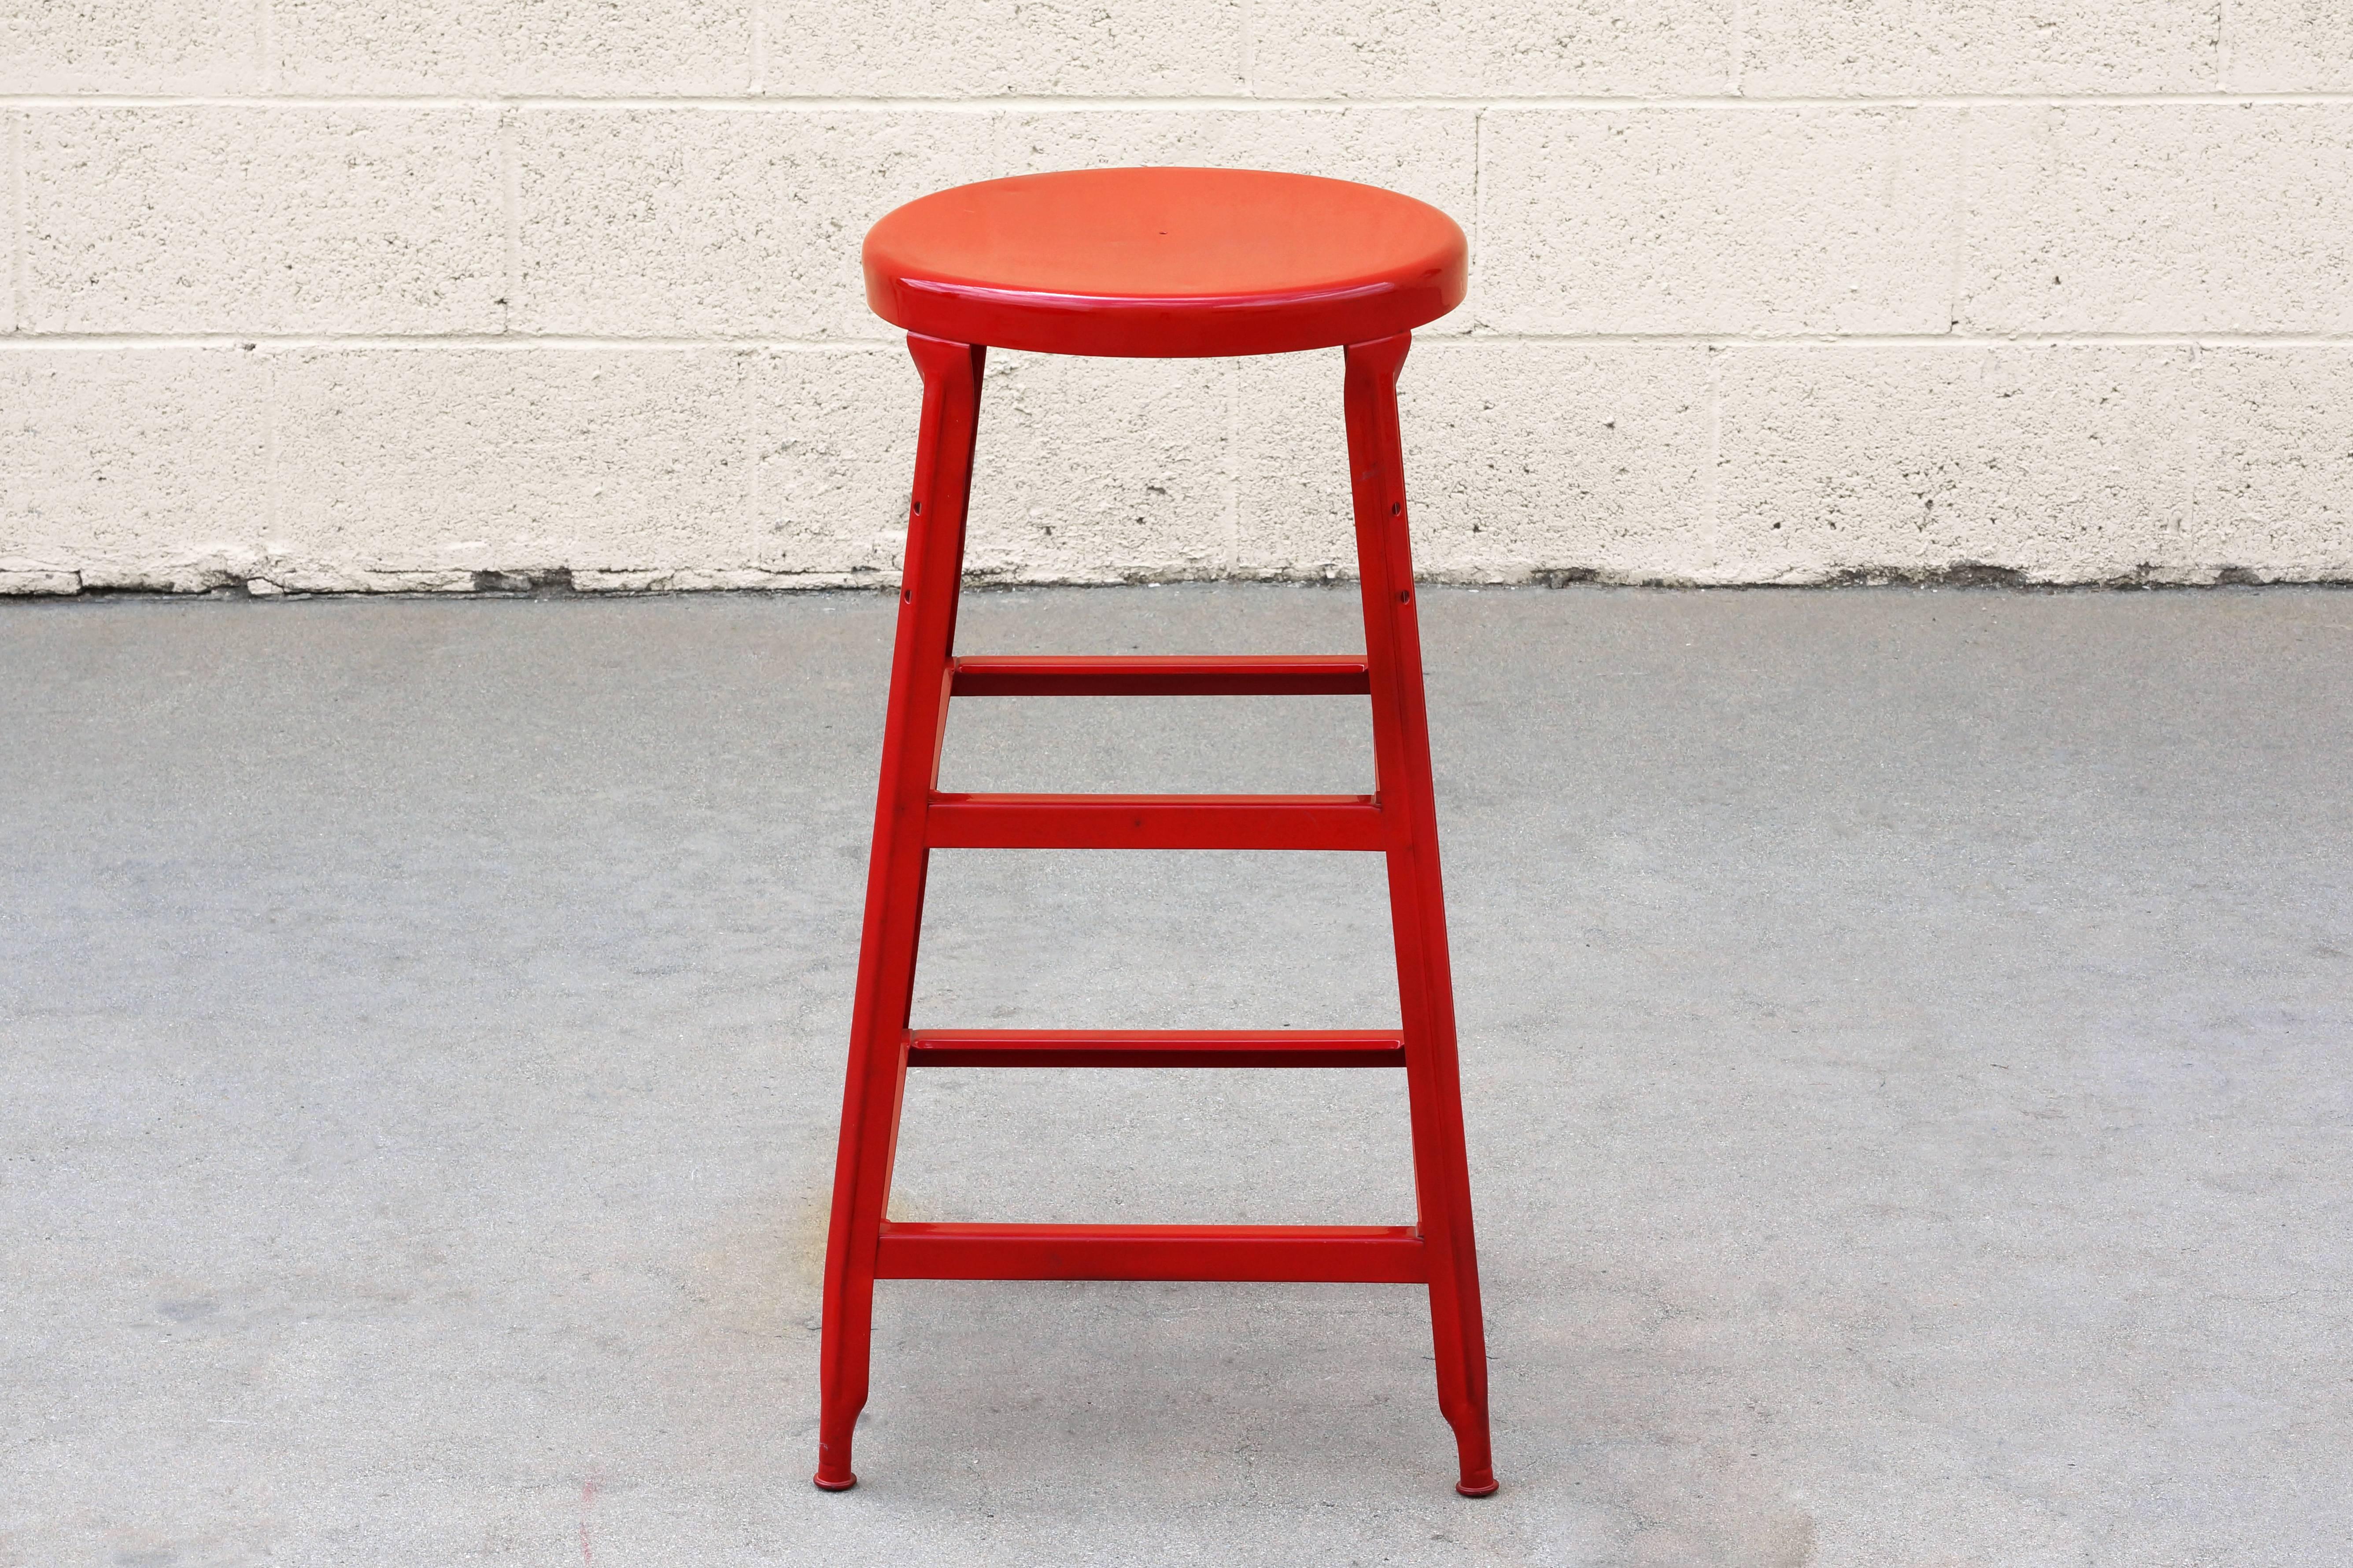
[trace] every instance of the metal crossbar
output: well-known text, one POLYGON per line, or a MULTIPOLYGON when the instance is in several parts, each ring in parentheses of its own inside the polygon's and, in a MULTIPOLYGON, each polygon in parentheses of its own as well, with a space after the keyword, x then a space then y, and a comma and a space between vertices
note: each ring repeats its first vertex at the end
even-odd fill
POLYGON ((885 1221, 881 1227, 876 1278, 987 1279, 1084 1279, 1426 1283, 1425 1242, 1411 1227, 943 1224, 885 1221))
POLYGON ((1379 851, 1391 846, 1391 822, 1374 795, 1187 795, 934 793, 929 798, 924 837, 933 848, 1326 850, 1379 851))
POLYGON ((1103 696, 1365 695, 1369 691, 1368 666, 1363 655, 1346 656, 989 656, 959 658, 952 663, 952 691, 955 696, 1099 695, 1103 696))
POLYGON ((1006 1030, 921 1030, 909 1033, 907 1067, 1228 1068, 1404 1068, 1406 1052, 1402 1036, 1395 1031, 1083 1031, 1006 1030))

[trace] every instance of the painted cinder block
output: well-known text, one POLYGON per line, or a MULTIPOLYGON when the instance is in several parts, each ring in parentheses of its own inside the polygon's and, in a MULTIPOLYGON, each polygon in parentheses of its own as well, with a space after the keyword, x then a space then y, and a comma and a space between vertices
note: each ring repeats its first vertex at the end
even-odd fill
MULTIPOLYGON (((994 353, 985 377, 966 556, 967 572, 1000 581, 1155 581, 1221 575, 1227 570, 1230 528, 1228 448, 1232 407, 1230 362, 1115 360, 994 353)), ((895 436, 902 452, 912 456, 913 424, 895 436)))
POLYGON ((1734 0, 1663 0, 1641 6, 1604 0, 1532 5, 1523 0, 1409 0, 1376 5, 1335 6, 1313 0, 1254 0, 1250 18, 1253 90, 1268 96, 1393 98, 1420 96, 1475 99, 1546 96, 1694 96, 1725 91, 1731 72, 1734 0))
POLYGON ((742 0, 631 0, 619 5, 482 3, 479 0, 269 0, 279 90, 309 93, 721 95, 744 92, 751 85, 751 18, 742 0))
POLYGON ((513 321, 516 331, 575 333, 876 339, 892 331, 866 310, 857 255, 867 227, 894 205, 949 184, 1044 169, 1141 163, 1217 163, 1306 170, 1372 181, 1434 200, 1466 219, 1474 182, 1472 121, 1467 111, 1292 110, 1155 113, 528 109, 517 118, 522 284, 513 321))
POLYGON ((2336 0, 2232 0, 2222 43, 2224 89, 2235 91, 2353 91, 2353 8, 2336 0))
MULTIPOLYGON (((1518 582, 1556 574, 1630 582, 1681 575, 1703 521, 1709 463, 1709 351, 1694 345, 1440 342, 1418 342, 1398 386, 1418 572, 1444 580, 1518 582)), ((1238 418, 1240 567, 1245 574, 1300 577, 1354 574, 1356 558, 1342 414, 1342 359, 1337 351, 1240 362, 1238 418)))
POLYGON ((780 585, 833 581, 860 585, 894 577, 902 563, 922 397, 920 375, 902 344, 887 342, 837 353, 761 350, 741 360, 751 395, 744 412, 757 464, 753 563, 780 585))
POLYGON ((1005 114, 998 153, 1008 174, 1139 163, 1201 164, 1255 167, 1370 183, 1433 204, 1470 227, 1476 181, 1476 127, 1473 110, 1444 108, 1401 109, 1338 106, 1310 109, 1124 111, 1094 110, 1005 114))
POLYGON ((500 325, 504 247, 495 122, 490 111, 461 109, 177 106, 32 110, 25 126, 26 327, 44 332, 486 332, 500 325))
POLYGON ((254 0, 15 0, 0 9, 0 93, 188 93, 251 91, 260 81, 260 18, 254 0))
POLYGON ((1744 14, 1740 91, 1758 97, 1930 93, 1957 94, 2203 92, 2216 86, 2216 12, 2211 0, 1935 0, 1901 5, 1853 4, 1852 0, 1749 0, 1744 14))
POLYGON ((2281 582, 2353 579, 2353 346, 2211 348, 2199 356, 2204 395, 2195 431, 2200 460, 2185 553, 2202 568, 2281 582))
POLYGON ((1884 574, 1930 574, 1991 566, 2046 583, 2196 579, 2199 565, 2187 536, 2199 460, 2194 436, 2205 395, 2196 351, 2184 346, 1741 348, 1724 354, 1717 519, 1707 558, 1694 566, 1697 581, 1807 582, 1884 574))
POLYGON ((1941 333, 1948 325, 1959 137, 1957 111, 1934 108, 1805 109, 1512 110, 1484 115, 1481 273, 1472 301, 1480 325, 1507 331, 1575 333, 1941 333))
MULTIPOLYGON (((1535 95, 1902 96, 2353 90, 2353 12, 2307 0, 1939 1, 1891 9, 1819 0, 1525 5, 1408 0, 1345 16, 1288 0, 1216 0, 1194 8, 896 1, 883 14, 776 0, 633 0, 617 6, 442 0, 77 0, 0 8, 0 92, 522 96, 522 105, 176 103, 0 106, 10 182, 0 225, 10 289, 0 348, 0 594, 111 585, 452 589, 565 570, 586 589, 873 583, 897 570, 920 387, 894 331, 866 312, 855 258, 865 227, 892 205, 953 183, 1033 170, 1150 162, 1261 165, 1363 179, 1436 202, 1477 237, 1472 305, 1423 333, 1401 387, 1420 566, 1462 580, 1807 581, 1996 567, 2050 581, 2353 578, 2353 353, 2339 342, 2186 347, 2218 333, 2337 338, 2353 329, 2353 106, 2328 102, 1466 107, 1535 95), (1976 345, 1836 342, 1852 334, 1929 335, 2155 335, 2172 342, 1976 345), (256 336, 257 349, 41 344, 42 333, 256 336), (1193 97, 1217 102, 1046 109, 1014 97, 1193 97), (477 340, 505 330, 662 343, 502 346, 477 340), (417 348, 271 343, 270 336, 417 336, 417 348), (1692 340, 1564 343, 1470 336, 1472 321, 1498 333, 1692 340), (827 96, 937 101, 863 108, 776 102, 827 96), (647 106, 643 99, 742 96, 740 108, 647 106), (1237 107, 1250 91, 1332 106, 1237 107)), ((1336 353, 1256 362, 1092 362, 996 354, 986 390, 971 543, 976 573, 1012 582, 1343 574, 1353 569, 1336 353)))
POLYGON ((1231 95, 1243 91, 1244 11, 1243 0, 1192 0, 1178 5, 1161 0, 884 0, 849 6, 824 0, 756 0, 764 8, 764 89, 773 95, 913 97, 1231 95))
POLYGON ((1560 574, 1639 582, 1672 576, 1704 511, 1709 477, 1709 352, 1691 345, 1498 344, 1493 353, 1477 345, 1433 344, 1416 350, 1419 363, 1401 388, 1420 455, 1414 475, 1417 559, 1431 574, 1458 581, 1514 581, 1560 574))
POLYGON ((0 258, 4 258, 7 268, 5 304, 0 306, 0 335, 14 334, 25 329, 22 266, 22 169, 25 137, 25 115, 21 110, 0 105, 0 258))
MULTIPOLYGON (((842 411, 893 402, 912 432, 916 404, 879 374, 884 353, 782 353, 715 347, 685 349, 436 347, 293 350, 284 353, 280 376, 278 515, 269 543, 275 578, 289 588, 339 589, 396 574, 543 575, 562 567, 579 579, 634 574, 644 580, 581 585, 682 586, 757 582, 771 574, 879 571, 898 502, 888 494, 871 438, 844 447, 842 411), (829 498, 829 527, 807 527, 809 508, 829 498)), ((860 433, 879 433, 882 421, 868 416, 860 433)))
POLYGON ((864 306, 857 254, 865 228, 890 207, 941 185, 983 177, 992 167, 994 120, 986 116, 891 112, 531 109, 516 120, 521 284, 512 321, 517 331, 608 334, 874 338, 881 333, 864 306))
POLYGON ((268 369, 253 353, 236 349, 51 347, 19 345, 0 352, 0 572, 10 579, 6 591, 58 592, 69 574, 75 586, 200 591, 242 575, 258 551, 268 508, 268 369))
POLYGON ((2353 330, 2353 104, 2255 103, 2237 105, 2019 106, 1973 110, 1967 221, 1957 311, 1963 329, 1999 332, 2337 332, 2353 330))

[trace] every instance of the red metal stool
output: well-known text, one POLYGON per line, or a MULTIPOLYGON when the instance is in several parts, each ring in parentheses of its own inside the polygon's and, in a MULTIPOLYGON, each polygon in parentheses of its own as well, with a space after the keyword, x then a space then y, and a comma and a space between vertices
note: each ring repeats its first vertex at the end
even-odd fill
POLYGON ((867 1398, 873 1281, 878 1279, 1114 1279, 1427 1283, 1441 1410, 1456 1435, 1463 1495, 1493 1493, 1485 1364, 1395 386, 1412 331, 1461 301, 1468 274, 1462 233, 1436 208, 1379 189, 1322 178, 1240 171, 1148 168, 1089 171, 994 181, 946 190, 895 209, 869 233, 863 261, 871 307, 907 332, 924 385, 824 1282, 818 1488, 849 1489, 853 1426, 867 1398), (1362 583, 1366 653, 1330 657, 955 657, 954 636, 985 347, 1131 358, 1226 356, 1344 346, 1345 421, 1362 583), (1395 1032, 909 1030, 910 1006, 929 852, 935 848, 1360 849, 1387 855, 1402 1020, 1395 1032), (1395 1067, 1407 1072, 1419 1218, 1411 1226, 1074 1226, 897 1223, 885 1215, 906 1069, 923 1067, 1395 1067), (952 696, 1284 694, 1367 694, 1372 707, 1377 794, 1330 796, 958 795, 936 789, 937 759, 952 696))

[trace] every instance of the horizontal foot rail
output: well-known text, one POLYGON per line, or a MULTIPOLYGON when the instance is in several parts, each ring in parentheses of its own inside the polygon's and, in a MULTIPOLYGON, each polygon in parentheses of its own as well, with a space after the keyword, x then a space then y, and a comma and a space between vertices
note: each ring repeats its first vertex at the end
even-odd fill
POLYGON ((995 1224, 944 1224, 883 1221, 874 1274, 877 1279, 1071 1279, 1427 1283, 1428 1267, 1422 1240, 1412 1228, 1400 1226, 1069 1226, 995 1224))
POLYGON ((976 1029, 913 1031, 909 1035, 908 1067, 1137 1068, 1401 1068, 1406 1064, 1402 1035, 1391 1031, 1122 1031, 976 1029))
POLYGON ((1369 692, 1368 666, 1364 655, 1346 656, 978 656, 954 661, 951 691, 955 696, 1097 695, 1362 695, 1369 692))
POLYGON ((1394 826, 1373 795, 1158 795, 972 794, 934 793, 926 814, 926 843, 933 848, 1219 849, 1383 850, 1390 847, 1394 826))

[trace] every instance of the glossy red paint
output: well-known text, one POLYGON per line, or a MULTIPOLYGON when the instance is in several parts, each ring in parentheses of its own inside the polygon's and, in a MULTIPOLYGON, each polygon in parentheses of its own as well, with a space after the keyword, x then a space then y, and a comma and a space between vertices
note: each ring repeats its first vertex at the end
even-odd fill
POLYGON ((1294 1029, 1266 1031, 1110 1031, 1007 1029, 1003 1030, 918 1030, 909 1035, 908 1067, 987 1067, 1310 1068, 1331 1067, 1403 1068, 1406 1064, 1403 1037, 1396 1031, 1316 1031, 1294 1029))
POLYGON ((1379 850, 1393 836, 1393 822, 1374 795, 1003 795, 934 794, 927 819, 927 841, 932 847, 969 848, 1319 850, 1379 850))
POLYGON ((1118 357, 1189 357, 1272 353, 1345 345, 1409 332, 1459 305, 1467 290, 1467 246, 1461 229, 1441 211, 1407 196, 1358 184, 1314 176, 1232 169, 1117 168, 1018 176, 942 190, 894 209, 871 228, 862 252, 868 300, 877 315, 913 333, 1018 350, 1118 357))
POLYGON ((1440 1408, 1456 1435, 1461 1494, 1493 1493, 1484 1350, 1395 390, 1410 331, 1461 298, 1461 236, 1441 214, 1382 192, 1297 176, 1128 170, 996 182, 912 204, 878 225, 867 251, 877 310, 906 326, 924 387, 823 1290, 818 1487, 849 1488, 852 1428, 868 1395, 873 1284, 881 1279, 1301 1280, 1424 1284, 1430 1295, 1440 1408), (1053 352, 1181 355, 1345 345, 1345 407, 1366 636, 1362 656, 955 657, 955 628, 985 347, 977 341, 1053 352), (928 855, 950 847, 1310 848, 1376 851, 1387 858, 1402 1020, 1397 1031, 910 1031, 908 1023, 928 855), (1401 1067, 1407 1075, 1419 1215, 1411 1226, 933 1225, 885 1217, 906 1070, 941 1067, 1401 1067), (936 764, 952 698, 994 695, 1219 695, 1358 693, 1370 699, 1377 792, 1358 797, 978 795, 939 792, 936 764), (1171 213, 1169 235, 1137 231, 1171 213))
POLYGON ((1194 1281, 1423 1283, 1427 1280, 1424 1239, 1407 1226, 1074 1226, 884 1222, 881 1234, 877 1278, 903 1279, 1182 1280, 1194 1281))
POLYGON ((995 656, 961 658, 953 662, 953 695, 1355 695, 1369 693, 1368 666, 1361 656, 995 656))

